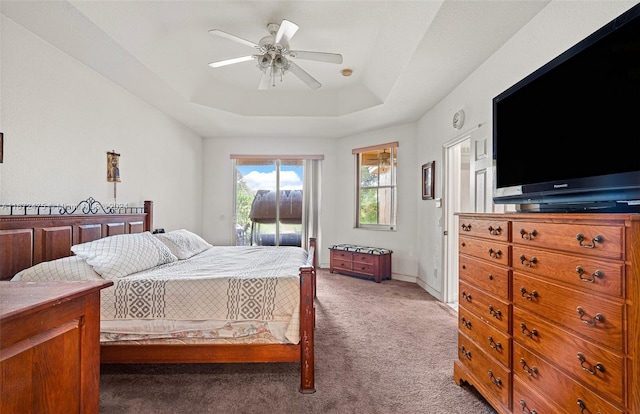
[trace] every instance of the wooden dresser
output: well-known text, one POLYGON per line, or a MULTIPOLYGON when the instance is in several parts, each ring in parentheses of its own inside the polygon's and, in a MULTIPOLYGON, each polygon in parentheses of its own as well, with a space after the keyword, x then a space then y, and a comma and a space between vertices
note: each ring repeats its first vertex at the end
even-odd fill
POLYGON ((348 275, 371 278, 378 283, 385 279, 391 279, 391 259, 392 251, 388 249, 347 244, 330 245, 330 273, 335 272, 348 275))
POLYGON ((99 386, 100 352, 99 342, 100 290, 114 283, 106 280, 102 282, 0 282, 0 408, 3 414, 18 413, 99 413, 99 386))
POLYGON ((563 214, 529 213, 525 214, 459 214, 459 326, 458 359, 454 364, 454 378, 460 384, 466 382, 474 386, 499 413, 577 413, 581 414, 640 413, 640 214, 563 214))

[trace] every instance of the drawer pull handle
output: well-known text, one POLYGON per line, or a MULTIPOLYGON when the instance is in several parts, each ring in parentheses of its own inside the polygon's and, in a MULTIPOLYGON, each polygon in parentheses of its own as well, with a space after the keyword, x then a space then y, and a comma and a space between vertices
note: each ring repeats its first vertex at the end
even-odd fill
POLYGON ((471 302, 472 299, 471 294, 469 294, 464 291, 462 291, 461 295, 463 299, 468 300, 466 301, 471 302))
POLYGON ((538 333, 536 329, 535 328, 530 330, 527 328, 525 323, 523 321, 520 325, 521 329, 522 329, 522 333, 526 336, 530 338, 537 337, 538 335, 538 333))
POLYGON ((536 257, 532 257, 531 259, 527 261, 525 254, 520 256, 521 264, 524 266, 530 268, 535 264, 537 263, 537 259, 536 257))
POLYGON ((500 258, 502 254, 501 250, 499 250, 495 251, 495 250, 491 248, 488 250, 489 256, 495 259, 499 259, 500 258))
POLYGON ((501 311, 499 309, 497 310, 494 309, 492 305, 489 305, 488 308, 490 315, 497 319, 501 319, 502 315, 501 311))
POLYGON ((520 361, 522 367, 525 373, 530 376, 536 375, 538 372, 538 371, 537 367, 534 366, 529 368, 524 358, 521 358, 520 361))
POLYGON ((601 243, 600 244, 604 242, 604 237, 600 235, 596 235, 595 237, 591 239, 591 244, 583 244, 584 239, 585 241, 585 237, 583 234, 579 233, 577 235, 576 233, 576 238, 579 242, 579 245, 584 248, 588 248, 592 249, 595 248, 597 243, 601 243))
POLYGON ((490 347, 495 350, 499 352, 502 352, 502 346, 500 342, 495 342, 491 335, 488 337, 489 345, 490 347))
POLYGON ((582 307, 578 306, 576 310, 580 316, 580 320, 584 323, 591 326, 595 326, 597 322, 603 323, 605 320, 605 316, 600 313, 598 313, 593 317, 589 320, 583 318, 586 314, 586 313, 582 307))
POLYGON ((538 234, 536 230, 535 229, 528 232, 526 230, 522 229, 520 229, 521 238, 525 240, 532 240, 538 234))
POLYGON ((489 369, 488 374, 492 383, 498 387, 502 387, 502 382, 500 378, 495 377, 492 371, 490 370, 489 369))
POLYGON ((490 227, 489 225, 488 230, 491 235, 500 235, 502 231, 501 227, 493 228, 491 225, 490 227))
POLYGON ((467 232, 471 231, 471 224, 467 225, 464 224, 464 222, 461 226, 462 230, 467 232))
POLYGON ((586 273, 582 267, 578 266, 577 265, 576 270, 576 271, 581 281, 590 283, 594 283, 596 279, 597 278, 602 279, 604 278, 604 274, 601 270, 597 270, 593 273, 591 278, 584 277, 582 276, 586 273))
POLYGON ((467 321, 465 317, 463 315, 461 318, 461 322, 463 326, 469 329, 471 329, 472 324, 471 321, 467 321))
POLYGON ((522 413, 525 414, 537 414, 537 412, 534 408, 534 410, 530 410, 527 406, 526 402, 522 399, 520 401, 521 408, 522 406, 522 413))
MULTIPOLYGON (((577 400, 577 404, 581 409, 580 413, 583 414, 584 414, 585 410, 587 410, 586 404, 584 403, 582 399, 578 398, 577 400)), ((599 411, 595 414, 601 414, 601 412, 599 411)))
POLYGON ((586 359, 583 354, 579 353, 578 352, 577 357, 580 362, 580 365, 583 370, 593 375, 596 375, 596 370, 600 372, 605 372, 605 368, 603 364, 599 362, 595 364, 592 369, 591 367, 585 366, 586 360, 586 359))
POLYGON ((471 351, 467 351, 463 344, 460 348, 460 353, 461 351, 462 355, 468 359, 471 359, 471 351))
POLYGON ((492 274, 488 274, 488 278, 489 280, 493 280, 494 278, 492 274))
POLYGON ((529 294, 527 294, 527 291, 525 287, 521 287, 520 290, 522 297, 523 297, 527 300, 531 301, 535 298, 538 297, 538 292, 535 290, 534 290, 529 294))

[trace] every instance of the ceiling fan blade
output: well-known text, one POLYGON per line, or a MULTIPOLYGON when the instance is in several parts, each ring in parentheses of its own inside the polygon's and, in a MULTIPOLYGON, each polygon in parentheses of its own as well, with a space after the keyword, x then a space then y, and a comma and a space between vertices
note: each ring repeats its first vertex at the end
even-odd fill
POLYGON ((268 90, 271 83, 272 76, 271 73, 271 66, 264 71, 262 72, 258 87, 259 90, 268 90))
POLYGON ((246 56, 229 59, 209 63, 209 67, 216 68, 229 65, 243 62, 253 60, 255 56, 249 55, 251 56, 246 56))
POLYGON ((321 87, 320 83, 308 73, 301 68, 293 62, 289 61, 288 70, 299 78, 312 89, 317 89, 321 87))
POLYGON ((303 51, 299 51, 290 51, 288 55, 294 58, 317 61, 329 63, 341 64, 343 61, 342 55, 340 54, 320 52, 303 51))
POLYGON ((294 23, 287 20, 283 20, 274 39, 274 43, 286 43, 288 44, 290 40, 295 34, 300 27, 294 23))
POLYGON ((211 29, 213 30, 209 30, 209 33, 241 44, 258 49, 260 49, 259 45, 255 43, 239 37, 217 29, 211 29))

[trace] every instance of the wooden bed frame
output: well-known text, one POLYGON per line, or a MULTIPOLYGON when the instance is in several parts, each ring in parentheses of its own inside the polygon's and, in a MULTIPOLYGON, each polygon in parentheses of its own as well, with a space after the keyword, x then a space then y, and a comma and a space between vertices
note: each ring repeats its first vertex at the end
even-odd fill
MULTIPOLYGON (((144 207, 106 208, 90 197, 75 207, 46 207, 40 208, 17 206, 11 208, 11 215, 0 215, 0 280, 8 280, 21 270, 41 262, 70 256, 70 246, 113 235, 149 231, 153 230, 153 202, 144 201, 144 207)), ((314 378, 314 346, 316 273, 315 239, 311 239, 307 266, 300 268, 300 344, 164 344, 142 345, 101 344, 101 363, 240 363, 263 362, 300 362, 301 376, 300 393, 315 393, 314 378)))

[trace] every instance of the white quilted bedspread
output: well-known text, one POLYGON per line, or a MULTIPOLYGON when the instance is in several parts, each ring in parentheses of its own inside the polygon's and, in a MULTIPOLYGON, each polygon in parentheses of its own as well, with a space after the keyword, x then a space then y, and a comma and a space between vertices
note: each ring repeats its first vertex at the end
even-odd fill
POLYGON ((159 319, 182 320, 214 320, 287 322, 285 336, 292 343, 299 343, 299 267, 306 265, 307 253, 304 249, 296 247, 263 247, 216 246, 186 260, 181 260, 163 265, 119 279, 114 280, 114 286, 101 291, 101 320, 159 319))

